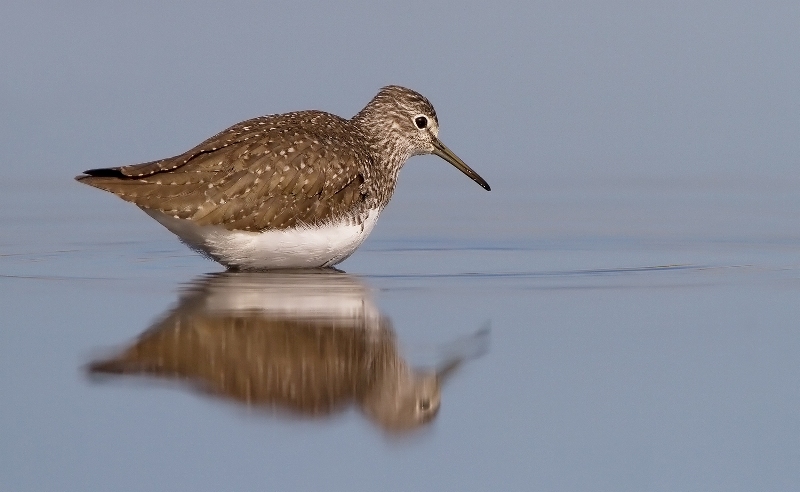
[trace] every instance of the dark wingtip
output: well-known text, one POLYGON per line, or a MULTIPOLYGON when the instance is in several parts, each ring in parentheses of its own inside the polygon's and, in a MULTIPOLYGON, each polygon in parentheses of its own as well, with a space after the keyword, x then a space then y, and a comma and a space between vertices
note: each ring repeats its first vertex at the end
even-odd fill
POLYGON ((124 371, 121 365, 115 360, 110 360, 108 361, 96 361, 91 363, 86 366, 86 371, 91 374, 95 374, 99 373, 106 374, 122 374, 124 371))
MULTIPOLYGON (((78 175, 74 179, 80 182, 83 182, 91 178, 98 177, 105 177, 123 179, 128 177, 123 174, 119 168, 100 168, 98 169, 92 169, 84 171, 84 174, 78 175)), ((87 183, 91 185, 91 182, 87 183)))
POLYGON ((82 177, 113 177, 122 178, 126 176, 121 172, 120 168, 100 168, 98 169, 92 169, 84 171, 84 175, 79 176, 75 179, 82 177))

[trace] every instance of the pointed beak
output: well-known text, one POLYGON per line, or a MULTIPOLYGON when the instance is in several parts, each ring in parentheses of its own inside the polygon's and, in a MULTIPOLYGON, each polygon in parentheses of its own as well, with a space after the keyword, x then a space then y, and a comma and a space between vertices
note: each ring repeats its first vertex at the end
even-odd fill
POLYGON ((434 151, 432 153, 444 159, 469 177, 487 191, 491 191, 489 184, 480 176, 466 164, 448 148, 437 138, 434 137, 432 143, 434 147, 434 151))

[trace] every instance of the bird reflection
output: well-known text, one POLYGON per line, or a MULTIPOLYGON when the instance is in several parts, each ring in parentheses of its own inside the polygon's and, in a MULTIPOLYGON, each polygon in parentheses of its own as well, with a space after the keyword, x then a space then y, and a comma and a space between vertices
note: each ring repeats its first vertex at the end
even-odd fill
POLYGON ((230 272, 202 277, 187 287, 177 306, 141 335, 132 345, 111 358, 95 361, 88 366, 91 374, 143 374, 161 378, 182 380, 210 394, 228 398, 251 406, 286 410, 296 415, 327 416, 354 404, 370 419, 388 432, 410 430, 432 420, 439 410, 442 382, 466 359, 484 354, 488 341, 488 329, 448 345, 440 366, 427 370, 412 369, 400 354, 390 320, 380 313, 369 297, 368 289, 355 277, 335 270, 297 272, 245 273, 230 272))

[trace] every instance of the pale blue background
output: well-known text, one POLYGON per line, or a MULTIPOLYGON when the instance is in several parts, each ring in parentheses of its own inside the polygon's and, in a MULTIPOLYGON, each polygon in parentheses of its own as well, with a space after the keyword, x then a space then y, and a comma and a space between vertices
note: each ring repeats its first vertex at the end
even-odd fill
POLYGON ((334 4, 326 2, 27 2, 5 2, 0 9, 0 457, 1 490, 432 490, 797 490, 800 485, 800 90, 800 5, 796 2, 415 2, 334 4), (328 422, 291 422, 259 415, 170 387, 129 384, 92 385, 81 369, 95 351, 129 342, 176 301, 178 286, 219 267, 192 254, 161 227, 126 203, 70 180, 83 169, 140 162, 179 153, 232 123, 262 114, 316 107, 349 117, 389 83, 410 86, 429 97, 439 113, 442 140, 493 185, 488 194, 436 157, 414 158, 403 171, 397 194, 367 243, 341 267, 364 278, 406 347, 429 347, 492 324, 491 351, 468 364, 445 389, 441 413, 429 431, 400 442, 387 438, 354 412, 328 422))
POLYGON ((237 121, 264 113, 316 108, 348 116, 358 111, 382 85, 393 83, 413 87, 432 99, 441 117, 443 138, 500 187, 545 175, 594 176, 663 175, 679 177, 729 174, 796 176, 800 128, 799 5, 795 2, 472 2, 351 2, 346 5, 322 2, 137 2, 132 4, 35 2, 5 2, 0 18, 4 162, 38 175, 73 172, 77 168, 141 161, 182 152, 197 141, 237 121))

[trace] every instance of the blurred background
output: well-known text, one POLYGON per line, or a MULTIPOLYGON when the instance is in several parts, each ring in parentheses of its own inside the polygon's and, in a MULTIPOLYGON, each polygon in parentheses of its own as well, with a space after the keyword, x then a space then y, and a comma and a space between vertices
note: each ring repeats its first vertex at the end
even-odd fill
POLYGON ((572 4, 562 2, 476 3, 421 2, 328 4, 323 2, 140 2, 128 5, 105 5, 94 2, 5 2, 2 21, 4 164, 38 177, 87 167, 136 162, 179 153, 230 124, 256 115, 314 108, 350 117, 385 84, 409 85, 430 98, 440 114, 443 134, 449 144, 492 178, 498 189, 548 176, 609 177, 727 178, 734 176, 796 177, 800 70, 796 62, 798 8, 793 2, 673 2, 656 5, 637 2, 599 2, 572 4))
POLYGON ((800 5, 796 2, 376 2, 228 1, 104 3, 8 1, 0 9, 0 306, 6 314, 0 330, 0 486, 3 490, 197 488, 459 489, 794 490, 800 481, 798 290, 800 274, 800 35, 800 5), (94 349, 128 342, 177 301, 177 287, 219 267, 198 257, 145 215, 116 198, 71 181, 83 169, 131 164, 176 155, 238 121, 264 114, 316 108, 349 118, 387 84, 407 85, 428 97, 437 109, 443 141, 492 185, 488 194, 435 156, 415 157, 405 167, 395 196, 369 240, 341 269, 362 277, 406 345, 435 344, 467 334, 492 320, 492 349, 449 385, 433 437, 390 444, 356 418, 324 428, 249 418, 174 391, 92 386, 80 369, 94 349))

